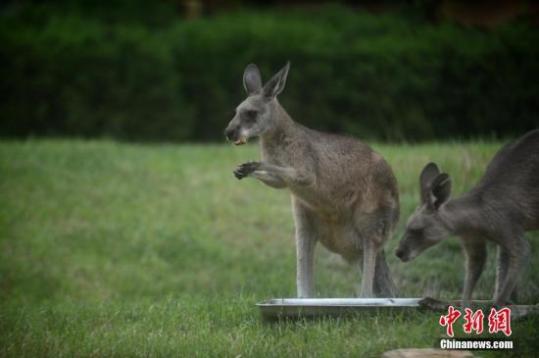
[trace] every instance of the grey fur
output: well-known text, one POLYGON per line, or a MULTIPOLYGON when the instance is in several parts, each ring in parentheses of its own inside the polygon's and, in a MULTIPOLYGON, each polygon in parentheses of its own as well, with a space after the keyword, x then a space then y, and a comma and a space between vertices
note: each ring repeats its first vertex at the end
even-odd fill
POLYGON ((421 203, 407 223, 406 231, 395 254, 404 261, 409 261, 426 249, 441 241, 451 234, 460 236, 466 259, 466 275, 462 298, 466 302, 470 300, 476 283, 482 273, 486 259, 486 241, 490 240, 498 245, 498 256, 496 286, 494 294, 495 304, 500 305, 506 304, 514 293, 521 268, 529 256, 529 243, 523 238, 525 231, 539 229, 539 128, 526 134, 514 142, 506 145, 496 154, 488 166, 484 175, 475 187, 457 199, 449 200, 451 186, 449 176, 440 172, 434 163, 429 163, 420 175, 421 203))
POLYGON ((331 251, 337 253, 363 270, 361 293, 362 297, 382 296, 389 297, 395 295, 395 288, 384 255, 383 247, 389 238, 399 216, 399 204, 396 180, 389 166, 382 157, 365 144, 352 138, 322 133, 307 128, 293 121, 275 97, 284 89, 289 68, 289 63, 261 88, 257 85, 259 73, 255 65, 247 66, 244 76, 248 97, 236 108, 236 114, 225 131, 227 138, 237 144, 242 144, 252 137, 259 137, 262 161, 243 163, 234 172, 237 178, 252 177, 273 188, 288 188, 291 193, 296 230, 297 264, 297 297, 312 297, 314 293, 313 266, 315 244, 319 241, 331 251))

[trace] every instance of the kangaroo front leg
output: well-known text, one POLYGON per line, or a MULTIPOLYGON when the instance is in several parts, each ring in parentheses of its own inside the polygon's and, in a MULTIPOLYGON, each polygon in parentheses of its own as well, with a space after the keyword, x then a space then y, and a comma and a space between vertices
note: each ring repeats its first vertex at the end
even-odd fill
POLYGON ((467 305, 471 299, 474 288, 483 271, 487 255, 486 246, 485 242, 481 240, 465 239, 463 244, 465 256, 466 256, 466 269, 463 293, 463 300, 465 305, 467 305))
POLYGON ((283 188, 289 186, 303 186, 308 185, 314 181, 311 176, 307 174, 290 167, 284 167, 262 162, 248 162, 240 165, 234 172, 235 176, 239 179, 249 176, 251 176, 261 181, 267 185, 276 188, 283 188))
POLYGON ((362 280, 360 296, 366 298, 373 297, 373 291, 374 279, 376 264, 376 258, 377 254, 376 245, 372 241, 368 239, 364 239, 363 244, 363 260, 362 280))
POLYGON ((498 245, 497 250, 496 278, 495 285, 494 295, 493 299, 496 300, 497 297, 499 297, 507 272, 509 261, 509 252, 500 245, 498 245))
MULTIPOLYGON (((497 250, 497 258, 496 275, 495 288, 494 292, 493 299, 494 300, 500 295, 502 286, 506 276, 509 262, 509 252, 505 249, 502 246, 498 245, 497 250)), ((514 288, 510 298, 511 298, 512 302, 518 302, 518 282, 514 288)))
POLYGON ((495 305, 501 306, 507 304, 518 282, 518 276, 524 263, 529 255, 530 250, 529 245, 526 241, 519 237, 518 243, 509 249, 506 246, 507 252, 507 267, 505 276, 495 298, 495 305))

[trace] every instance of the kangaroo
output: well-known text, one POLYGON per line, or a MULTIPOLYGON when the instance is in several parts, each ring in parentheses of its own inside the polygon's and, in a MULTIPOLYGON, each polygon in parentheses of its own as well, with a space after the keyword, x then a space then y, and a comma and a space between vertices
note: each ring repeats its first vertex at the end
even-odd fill
POLYGON ((243 82, 248 97, 237 106, 235 115, 225 130, 225 136, 236 145, 245 144, 250 138, 259 137, 262 161, 258 162, 249 162, 239 165, 234 173, 238 179, 252 177, 273 188, 287 188, 291 193, 295 230, 297 262, 296 280, 298 297, 302 298, 314 296, 313 265, 315 244, 319 241, 329 250, 340 255, 351 264, 357 265, 363 272, 360 296, 365 297, 379 296, 392 297, 396 292, 385 257, 383 247, 399 217, 399 205, 397 183, 391 169, 384 159, 364 143, 348 137, 322 133, 305 127, 295 122, 278 102, 277 97, 284 89, 289 69, 288 63, 263 86, 259 69, 255 64, 249 64, 244 71, 243 82))
POLYGON ((451 182, 449 174, 441 173, 436 164, 430 163, 425 166, 420 175, 421 204, 407 222, 405 233, 399 244, 396 255, 405 262, 413 259, 426 249, 440 242, 450 235, 459 235, 466 258, 466 274, 463 292, 463 302, 468 303, 471 298, 475 285, 483 270, 487 254, 485 241, 490 240, 497 244, 497 253, 498 257, 494 298, 494 303, 501 306, 507 304, 515 289, 519 273, 530 252, 529 244, 523 237, 525 231, 539 229, 539 128, 526 134, 514 142, 506 145, 496 154, 488 166, 484 175, 477 185, 459 198, 450 200, 451 182))

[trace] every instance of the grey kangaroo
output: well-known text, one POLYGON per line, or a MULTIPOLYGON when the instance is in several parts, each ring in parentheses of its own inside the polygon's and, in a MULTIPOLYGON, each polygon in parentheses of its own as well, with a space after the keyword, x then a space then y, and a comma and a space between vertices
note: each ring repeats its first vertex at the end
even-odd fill
POLYGON ((460 197, 450 200, 451 182, 449 175, 440 172, 435 163, 427 163, 420 176, 421 204, 407 222, 406 231, 395 254, 403 261, 408 261, 416 257, 423 251, 441 241, 450 234, 459 235, 462 243, 466 259, 466 275, 463 292, 463 300, 467 304, 472 296, 473 289, 483 270, 486 258, 486 239, 496 243, 498 260, 494 299, 496 305, 506 305, 515 289, 520 270, 529 256, 529 244, 523 237, 525 231, 539 229, 539 128, 526 134, 514 142, 506 145, 496 154, 488 166, 484 175, 475 187, 460 197))
POLYGON ((253 177, 273 188, 288 188, 291 192, 294 217, 297 260, 297 297, 312 297, 314 293, 313 272, 313 260, 315 244, 319 241, 329 250, 340 255, 347 261, 363 270, 361 297, 383 296, 390 297, 394 295, 395 289, 385 257, 383 247, 396 223, 399 215, 398 193, 396 180, 389 166, 382 157, 365 144, 352 138, 321 133, 298 124, 292 119, 278 102, 277 97, 284 89, 289 69, 289 62, 263 86, 257 65, 251 64, 246 67, 243 77, 247 98, 237 106, 235 115, 225 130, 226 137, 237 145, 246 143, 252 137, 260 137, 261 161, 241 164, 234 172, 236 178, 253 177))

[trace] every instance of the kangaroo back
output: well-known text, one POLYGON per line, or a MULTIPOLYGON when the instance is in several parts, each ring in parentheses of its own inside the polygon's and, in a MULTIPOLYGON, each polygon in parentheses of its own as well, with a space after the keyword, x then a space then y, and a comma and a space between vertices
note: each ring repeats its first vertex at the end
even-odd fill
POLYGON ((496 154, 489 164, 485 173, 480 183, 485 184, 518 182, 525 178, 524 184, 531 179, 535 185, 539 177, 539 128, 526 134, 515 141, 507 144, 501 149, 496 154))
POLYGON ((495 156, 487 168, 486 172, 474 191, 480 193, 484 203, 497 203, 500 205, 492 205, 497 208, 506 208, 513 211, 511 216, 521 217, 526 220, 524 224, 528 229, 539 228, 539 129, 529 132, 515 141, 504 146, 495 156))

